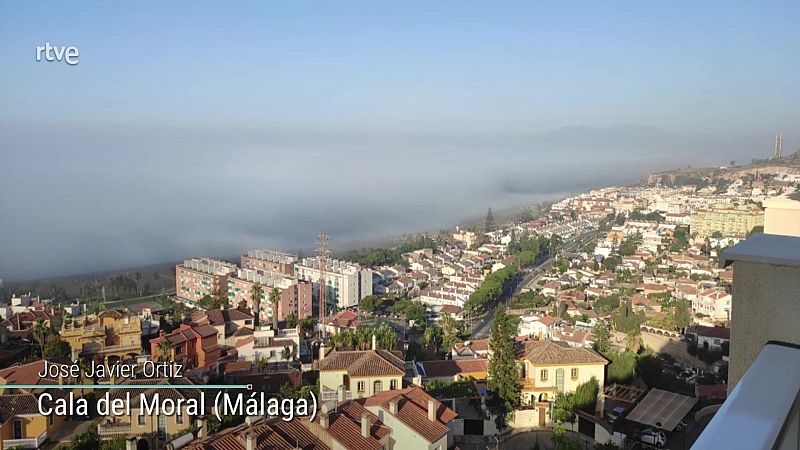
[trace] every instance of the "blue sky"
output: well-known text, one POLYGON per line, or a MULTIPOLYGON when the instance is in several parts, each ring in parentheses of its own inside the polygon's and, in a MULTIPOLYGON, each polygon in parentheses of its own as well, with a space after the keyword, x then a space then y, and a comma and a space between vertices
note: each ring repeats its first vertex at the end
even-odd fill
POLYGON ((651 171, 693 165, 718 165, 770 156, 774 133, 783 131, 785 152, 800 147, 800 2, 586 1, 218 2, 0 2, 0 278, 17 280, 174 261, 193 256, 230 256, 249 248, 309 249, 317 231, 327 231, 339 246, 412 231, 436 230, 485 213, 555 199, 595 186, 636 181, 651 171), (47 43, 80 48, 80 64, 35 61, 36 47, 47 43))
POLYGON ((796 100, 800 95, 800 30, 799 2, 564 2, 289 2, 147 2, 123 5, 119 2, 3 2, 0 8, 0 56, 3 62, 0 119, 104 122, 129 120, 226 126, 241 125, 334 129, 429 129, 437 132, 543 130, 573 125, 600 126, 639 124, 679 131, 739 132, 788 129, 800 121, 796 100), (79 66, 34 62, 35 47, 48 40, 59 45, 78 45, 81 55, 79 66))

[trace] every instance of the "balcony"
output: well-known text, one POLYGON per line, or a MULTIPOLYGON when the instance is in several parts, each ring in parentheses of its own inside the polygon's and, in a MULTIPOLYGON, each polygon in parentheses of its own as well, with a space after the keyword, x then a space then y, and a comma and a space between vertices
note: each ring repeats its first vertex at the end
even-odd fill
POLYGON ((337 391, 335 390, 323 389, 320 394, 321 400, 324 401, 345 401, 353 399, 352 391, 347 390, 343 390, 337 391), (338 397, 340 392, 343 394, 342 398, 338 397))
POLYGON ((114 437, 120 435, 125 435, 131 433, 131 423, 127 422, 110 422, 108 423, 102 423, 98 424, 98 434, 102 437, 114 437))
POLYGON ((731 392, 725 402, 692 447, 693 450, 736 448, 755 450, 800 450, 800 375, 800 346, 780 343, 768 343, 731 392))
POLYGON ((41 448, 42 445, 47 438, 46 432, 42 432, 39 436, 35 438, 19 439, 6 439, 2 441, 2 449, 21 448, 41 448))

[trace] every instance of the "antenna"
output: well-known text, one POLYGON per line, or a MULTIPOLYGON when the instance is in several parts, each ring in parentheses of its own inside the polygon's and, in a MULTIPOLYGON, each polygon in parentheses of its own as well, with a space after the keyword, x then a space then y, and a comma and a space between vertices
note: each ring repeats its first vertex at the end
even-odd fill
POLYGON ((327 260, 331 254, 328 245, 330 238, 326 233, 319 232, 316 237, 318 245, 316 251, 319 267, 319 314, 320 336, 324 338, 325 330, 324 324, 325 312, 326 272, 327 260))

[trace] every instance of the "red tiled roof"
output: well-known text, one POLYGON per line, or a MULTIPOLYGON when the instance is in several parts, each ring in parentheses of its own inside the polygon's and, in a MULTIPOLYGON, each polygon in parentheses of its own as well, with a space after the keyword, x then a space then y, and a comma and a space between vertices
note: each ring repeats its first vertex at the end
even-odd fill
POLYGON ((425 361, 419 362, 422 366, 426 377, 450 377, 458 375, 465 375, 483 372, 487 372, 488 368, 488 360, 484 358, 476 358, 472 359, 446 360, 425 361))
POLYGON ((374 406, 382 408, 386 414, 390 414, 389 409, 389 401, 397 400, 397 412, 395 416, 406 425, 415 431, 429 442, 434 443, 448 433, 449 429, 447 424, 458 416, 455 412, 438 401, 417 386, 400 390, 386 391, 362 400, 367 407, 374 406), (435 420, 428 420, 428 400, 433 400, 436 409, 435 420))
POLYGON ((405 375, 405 363, 398 357, 389 351, 381 350, 347 351, 341 351, 333 350, 325 356, 319 364, 321 371, 328 370, 346 370, 350 376, 405 375))

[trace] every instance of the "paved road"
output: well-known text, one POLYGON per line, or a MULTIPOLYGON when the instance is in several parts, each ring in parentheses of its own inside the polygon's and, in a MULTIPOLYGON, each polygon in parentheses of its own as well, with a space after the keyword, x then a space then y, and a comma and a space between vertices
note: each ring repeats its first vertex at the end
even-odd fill
MULTIPOLYGON (((519 275, 511 291, 504 293, 500 300, 507 304, 509 299, 514 295, 519 293, 524 287, 531 288, 535 287, 540 277, 548 272, 552 266, 553 259, 548 257, 532 269, 528 269, 519 275)), ((495 312, 498 302, 494 302, 489 308, 486 313, 480 317, 473 320, 472 329, 472 337, 476 339, 481 339, 489 337, 492 322, 494 318, 495 312)), ((562 244, 560 251, 572 252, 576 250, 597 237, 600 231, 594 230, 583 234, 576 239, 562 244)))

